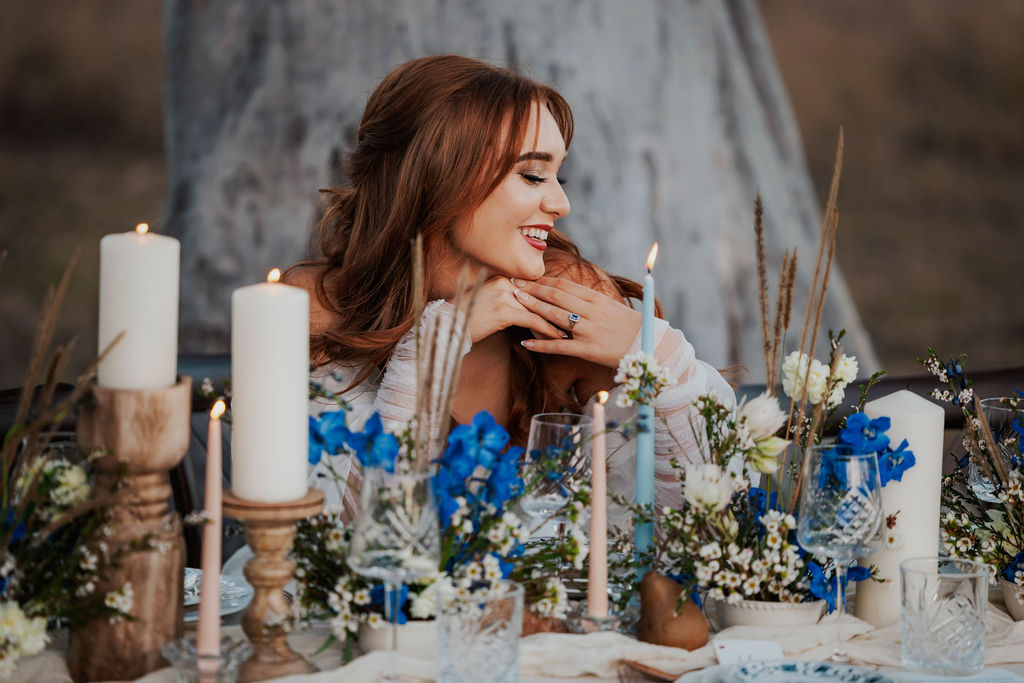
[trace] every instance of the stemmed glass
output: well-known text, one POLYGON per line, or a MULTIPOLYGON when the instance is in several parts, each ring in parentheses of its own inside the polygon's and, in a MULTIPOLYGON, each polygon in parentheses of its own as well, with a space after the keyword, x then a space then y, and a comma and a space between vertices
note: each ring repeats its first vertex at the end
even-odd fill
POLYGON ((809 447, 805 456, 798 519, 798 540, 804 549, 814 554, 831 558, 835 567, 837 624, 836 647, 830 659, 837 662, 849 662, 839 631, 844 612, 844 583, 847 566, 858 557, 870 552, 873 540, 882 522, 881 488, 876 453, 855 453, 841 443, 809 447))
MULTIPOLYGON (((391 624, 391 650, 397 648, 397 629, 398 587, 403 583, 433 575, 438 569, 440 556, 439 519, 432 494, 430 474, 424 473, 391 473, 379 468, 367 468, 364 472, 360 513, 356 521, 350 552, 349 563, 353 571, 385 583, 385 616, 391 624)), ((397 677, 389 675, 383 680, 396 681, 397 677)))
POLYGON ((552 518, 565 504, 575 481, 589 477, 589 461, 590 445, 593 429, 593 419, 588 416, 570 413, 544 413, 532 416, 524 462, 523 478, 527 483, 527 489, 520 501, 521 510, 536 522, 544 522, 552 518))
MULTIPOLYGON (((982 412, 989 425, 996 443, 999 455, 1009 468, 1019 466, 1019 457, 1020 436, 1015 432, 1013 424, 1024 416, 1024 399, 1016 397, 996 397, 981 399, 982 412)), ((968 465, 968 483, 980 500, 991 503, 999 503, 995 486, 982 472, 980 467, 972 459, 968 465)), ((964 429, 970 429, 969 425, 964 429)))

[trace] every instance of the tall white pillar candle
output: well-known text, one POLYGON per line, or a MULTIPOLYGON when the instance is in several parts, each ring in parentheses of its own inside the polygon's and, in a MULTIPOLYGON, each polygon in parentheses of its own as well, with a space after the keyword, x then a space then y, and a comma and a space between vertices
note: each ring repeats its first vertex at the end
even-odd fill
POLYGON ((232 298, 232 492, 240 498, 261 502, 280 502, 298 499, 307 493, 308 447, 308 377, 309 299, 305 290, 277 282, 280 273, 275 268, 267 282, 236 289, 232 298))
MULTIPOLYGON (((196 646, 198 655, 205 658, 213 657, 215 662, 220 655, 220 598, 219 577, 221 568, 222 512, 222 436, 220 418, 225 411, 224 401, 217 400, 211 411, 208 429, 204 505, 206 521, 203 531, 201 562, 200 599, 196 646)), ((200 659, 199 669, 209 668, 210 659, 200 659)))
POLYGON ((605 402, 608 398, 608 391, 600 391, 598 400, 593 407, 593 424, 594 434, 591 452, 591 506, 587 603, 587 611, 590 616, 604 619, 608 615, 607 516, 607 487, 605 402))
POLYGON ((140 224, 134 232, 110 234, 102 237, 100 247, 100 287, 98 345, 99 352, 103 352, 121 332, 125 333, 97 368, 98 385, 115 389, 138 390, 153 389, 171 386, 176 383, 180 252, 180 242, 172 237, 150 233, 146 224, 140 224))
POLYGON ((894 533, 894 544, 860 560, 862 566, 875 566, 885 583, 866 580, 857 584, 855 615, 879 628, 900 620, 901 609, 899 563, 908 558, 937 555, 939 547, 939 526, 944 424, 944 411, 942 407, 907 390, 901 390, 865 404, 864 413, 872 419, 884 416, 891 418, 891 427, 887 433, 892 447, 896 448, 905 438, 915 458, 915 465, 904 472, 900 481, 889 481, 882 490, 883 514, 889 516, 897 513, 894 529, 883 529, 883 533, 894 533))

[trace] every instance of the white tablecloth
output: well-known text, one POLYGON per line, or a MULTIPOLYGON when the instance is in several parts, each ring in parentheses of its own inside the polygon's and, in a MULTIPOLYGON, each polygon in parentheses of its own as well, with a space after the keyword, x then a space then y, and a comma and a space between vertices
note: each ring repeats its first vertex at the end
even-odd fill
MULTIPOLYGON (((678 676, 717 664, 713 648, 709 644, 692 652, 642 643, 616 633, 596 633, 587 635, 539 634, 521 639, 519 664, 520 680, 526 683, 545 683, 575 678, 616 681, 622 660, 633 660, 678 676)), ((340 668, 340 649, 334 645, 318 655, 312 655, 324 642, 328 632, 324 626, 295 632, 290 639, 293 648, 306 656, 322 670, 318 673, 279 679, 290 683, 325 683, 329 681, 374 682, 386 665, 413 681, 433 681, 435 673, 435 662, 387 652, 374 652, 359 658, 340 668)), ((778 641, 787 658, 813 661, 826 659, 833 650, 836 621, 827 616, 818 625, 798 627, 732 627, 715 634, 714 638, 778 641)), ((900 624, 878 629, 847 615, 842 626, 853 663, 883 670, 897 670, 900 664, 900 624)), ((990 606, 986 626, 985 665, 1009 670, 1024 675, 1024 622, 1015 622, 996 606, 990 606)), ((59 637, 45 653, 21 660, 12 680, 18 683, 33 681, 71 682, 64 660, 65 643, 59 637)), ((138 683, 171 683, 175 677, 168 667, 138 679, 138 683)), ((225 633, 239 638, 243 637, 239 626, 225 628, 225 633)))

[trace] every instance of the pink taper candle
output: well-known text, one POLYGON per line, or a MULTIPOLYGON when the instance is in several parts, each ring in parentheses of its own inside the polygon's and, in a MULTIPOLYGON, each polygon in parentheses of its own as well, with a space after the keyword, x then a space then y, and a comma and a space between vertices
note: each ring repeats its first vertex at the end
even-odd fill
POLYGON ((608 398, 608 392, 602 390, 599 394, 599 401, 593 405, 593 420, 594 438, 591 450, 591 498, 590 539, 587 602, 587 611, 590 616, 604 618, 608 616, 607 563, 607 500, 605 424, 605 403, 608 398))
POLYGON ((226 411, 224 401, 217 400, 211 411, 208 431, 205 488, 205 510, 206 521, 203 531, 199 615, 197 634, 197 654, 201 657, 215 657, 219 662, 220 652, 220 601, 219 580, 221 564, 222 510, 222 457, 220 416, 226 411))

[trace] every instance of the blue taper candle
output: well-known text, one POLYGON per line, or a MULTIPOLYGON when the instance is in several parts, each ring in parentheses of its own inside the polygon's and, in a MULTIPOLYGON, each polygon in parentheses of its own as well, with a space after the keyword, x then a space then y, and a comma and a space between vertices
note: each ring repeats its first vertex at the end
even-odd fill
MULTIPOLYGON (((635 503, 644 506, 652 506, 654 499, 654 405, 640 405, 638 413, 638 423, 635 503)), ((654 356, 654 332, 653 327, 655 303, 655 289, 652 271, 659 244, 655 243, 650 251, 646 264, 647 273, 644 279, 642 309, 641 350, 649 356, 654 356)), ((653 524, 649 522, 635 524, 635 545, 637 553, 643 553, 650 549, 653 538, 653 524)))

